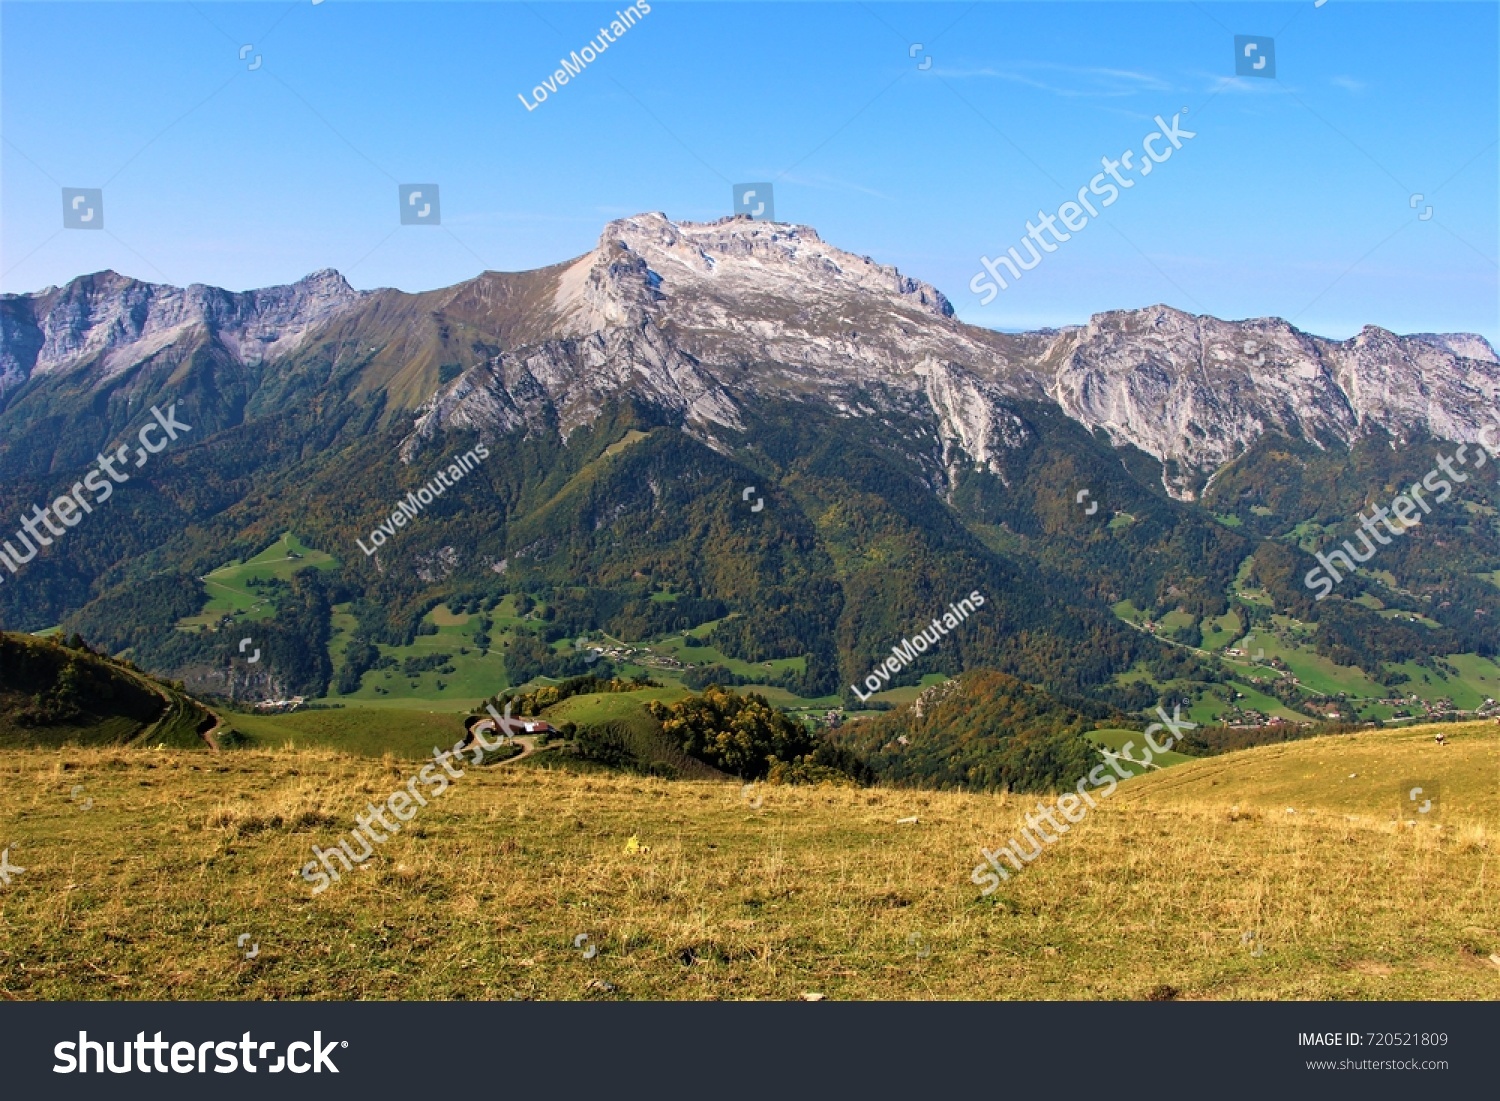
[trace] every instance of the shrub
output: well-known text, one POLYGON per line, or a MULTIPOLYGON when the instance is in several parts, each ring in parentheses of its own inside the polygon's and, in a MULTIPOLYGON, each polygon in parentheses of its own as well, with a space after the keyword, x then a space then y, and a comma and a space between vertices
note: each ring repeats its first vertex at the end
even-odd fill
POLYGON ((671 705, 649 700, 646 708, 662 725, 664 732, 689 754, 721 770, 746 779, 764 778, 775 761, 789 761, 816 752, 818 740, 804 727, 773 708, 758 693, 743 696, 712 685, 701 696, 689 697, 671 705))

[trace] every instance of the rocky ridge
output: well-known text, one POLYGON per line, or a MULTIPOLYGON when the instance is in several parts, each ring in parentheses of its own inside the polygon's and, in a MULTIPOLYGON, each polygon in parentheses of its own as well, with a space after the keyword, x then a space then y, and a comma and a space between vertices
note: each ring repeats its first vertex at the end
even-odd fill
MULTIPOLYGON (((686 430, 722 450, 733 450, 746 404, 761 396, 825 404, 849 418, 918 409, 930 416, 951 481, 961 463, 999 470, 998 456, 1029 439, 1020 402, 1050 402, 1079 423, 1163 461, 1165 488, 1179 498, 1193 498, 1216 471, 1270 432, 1341 448, 1378 428, 1400 442, 1425 435, 1470 443, 1500 407, 1500 359, 1483 338, 1470 334, 1396 334, 1371 326, 1345 342, 1317 337, 1274 317, 1229 322, 1160 306, 1099 314, 1083 326, 1010 335, 963 324, 940 290, 828 244, 811 228, 733 218, 697 225, 647 213, 609 223, 592 252, 536 274, 547 294, 528 306, 526 332, 541 337, 478 359, 416 406, 403 453, 409 459, 444 428, 571 434, 622 392, 681 415, 686 430)), ((236 294, 198 285, 178 290, 107 273, 80 278, 64 289, 0 297, 0 400, 26 382, 90 371, 92 387, 107 388, 148 357, 183 341, 214 339, 246 365, 269 364, 317 343, 322 326, 351 317, 367 295, 398 292, 355 292, 336 272, 324 271, 286 287, 236 294)), ((496 274, 454 288, 450 299, 482 297, 496 274)))

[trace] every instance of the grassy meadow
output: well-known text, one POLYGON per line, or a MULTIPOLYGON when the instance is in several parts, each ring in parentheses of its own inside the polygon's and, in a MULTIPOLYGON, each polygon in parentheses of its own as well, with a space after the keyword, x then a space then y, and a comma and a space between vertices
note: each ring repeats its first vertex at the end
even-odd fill
MULTIPOLYGON (((1127 744, 1131 744, 1128 763, 1123 759, 1119 766, 1133 776, 1137 776, 1194 760, 1191 756, 1171 750, 1161 753, 1154 753, 1146 745, 1143 733, 1138 730, 1105 728, 1091 731, 1086 735, 1090 741, 1104 749, 1116 754, 1123 753, 1127 744), (1153 754, 1150 764, 1142 763, 1148 752, 1153 754)), ((1154 735, 1159 743, 1170 736, 1168 732, 1159 732, 1154 735)))
POLYGON ((434 747, 448 748, 464 733, 463 712, 446 714, 361 707, 273 714, 228 713, 229 724, 248 737, 256 748, 279 750, 324 749, 360 756, 383 757, 388 754, 400 760, 416 760, 431 756, 434 747))
POLYGON ((322 570, 335 569, 339 563, 332 555, 306 547, 293 533, 287 533, 268 547, 244 562, 232 562, 201 577, 206 596, 204 607, 198 615, 183 619, 178 625, 182 630, 214 625, 227 614, 241 623, 274 619, 275 604, 266 594, 250 587, 249 581, 262 582, 273 579, 287 581, 299 570, 310 566, 322 570))
POLYGON ((1130 781, 988 899, 968 879, 982 848, 1008 840, 1038 797, 876 789, 757 786, 752 797, 735 781, 673 781, 506 765, 470 770, 355 871, 317 897, 296 874, 314 845, 335 845, 368 802, 382 799, 415 772, 414 760, 359 756, 316 745, 223 752, 86 748, 0 751, 0 842, 24 871, 0 889, 0 997, 15 999, 794 999, 813 991, 832 999, 1482 999, 1500 997, 1500 903, 1496 843, 1500 827, 1500 726, 1445 725, 1445 747, 1426 729, 1383 730, 1290 743, 1186 763, 1130 781), (1441 793, 1430 820, 1402 800, 1411 782, 1441 793), (250 961, 235 940, 246 932, 260 948, 250 961))

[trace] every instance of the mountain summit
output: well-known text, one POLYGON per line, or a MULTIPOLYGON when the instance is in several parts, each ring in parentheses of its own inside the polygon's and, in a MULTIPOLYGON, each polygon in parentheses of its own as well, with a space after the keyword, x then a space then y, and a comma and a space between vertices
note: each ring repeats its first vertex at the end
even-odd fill
POLYGON ((744 400, 770 396, 825 405, 845 417, 880 416, 889 401, 930 419, 944 469, 966 462, 995 470, 997 453, 1025 439, 1014 401, 1044 401, 1118 444, 1131 444, 1164 464, 1163 483, 1174 496, 1192 499, 1217 470, 1271 432, 1344 447, 1376 428, 1402 440, 1422 433, 1469 443, 1500 393, 1500 361, 1484 339, 1471 334, 1397 335, 1371 326, 1345 342, 1320 338, 1272 317, 1232 323, 1159 306, 1107 312, 1063 331, 1005 334, 963 324, 938 288, 828 244, 811 228, 732 217, 711 223, 679 223, 655 212, 611 222, 591 253, 532 273, 486 273, 450 288, 417 294, 386 290, 357 292, 335 271, 319 271, 294 284, 237 294, 199 285, 183 289, 141 282, 110 272, 81 277, 63 288, 0 298, 0 427, 31 422, 28 410, 68 391, 81 403, 114 402, 167 368, 212 361, 242 378, 247 412, 274 403, 310 358, 359 367, 359 391, 385 391, 392 415, 409 410, 408 458, 443 429, 556 431, 564 438, 623 394, 682 414, 688 430, 709 440, 742 427, 744 400))
POLYGON ((588 254, 534 272, 491 273, 433 292, 355 291, 334 271, 257 292, 164 287, 105 272, 35 294, 0 298, 0 516, 21 517, 68 485, 158 406, 192 428, 58 546, 47 545, 0 594, 0 624, 29 631, 56 624, 204 691, 243 692, 247 679, 283 695, 323 696, 336 683, 356 692, 385 648, 407 646, 437 603, 494 602, 509 593, 546 606, 546 627, 510 638, 503 661, 513 684, 567 670, 551 644, 597 629, 628 640, 699 627, 725 660, 781 666, 776 684, 810 699, 844 691, 882 663, 895 642, 964 593, 983 592, 984 608, 897 677, 991 668, 1062 693, 1131 709, 1157 702, 1150 685, 1210 675, 1147 624, 1171 616, 1187 648, 1225 630, 1260 630, 1272 606, 1341 663, 1386 664, 1494 650, 1496 534, 1484 526, 1487 490, 1471 479, 1466 499, 1383 553, 1381 573, 1316 606, 1300 581, 1378 493, 1423 477, 1433 441, 1477 441, 1500 391, 1500 360, 1479 336, 1366 330, 1347 341, 1324 340, 1274 318, 1231 322, 1157 306, 1103 313, 1076 327, 1010 335, 962 323, 938 288, 826 243, 811 228, 733 218, 697 225, 646 214, 611 222, 588 254), (223 566, 254 559, 293 534, 320 559, 241 596, 259 611, 224 613, 205 579, 223 566), (414 517, 391 512, 469 450, 489 458, 414 517), (251 671, 219 634, 252 634, 266 658, 251 671), (400 532, 369 554, 358 541, 384 522, 400 532))

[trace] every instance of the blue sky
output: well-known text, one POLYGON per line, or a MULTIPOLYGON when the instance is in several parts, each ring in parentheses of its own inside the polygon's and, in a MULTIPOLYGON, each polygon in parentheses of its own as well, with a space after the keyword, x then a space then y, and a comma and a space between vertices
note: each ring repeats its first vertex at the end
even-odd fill
POLYGON ((0 6, 0 290, 29 291, 107 267, 149 280, 246 288, 287 282, 324 266, 341 269, 355 286, 427 289, 495 270, 538 268, 588 251, 609 219, 655 209, 683 221, 728 215, 734 182, 773 180, 778 219, 814 226, 827 241, 938 285, 967 321, 1010 329, 1083 322, 1092 312, 1160 303, 1226 318, 1279 315, 1310 331, 1343 338, 1372 323, 1401 332, 1474 330, 1499 341, 1497 5, 1489 3, 984 3, 661 3, 593 64, 531 112, 519 101, 624 6, 586 3, 198 3, 5 3, 0 6), (1054 212, 1114 158, 1185 107, 1182 125, 1198 135, 985 308, 969 286, 980 261, 1018 243, 1039 212, 1054 212), (105 233, 61 229, 61 187, 104 187, 105 233), (398 183, 439 184, 442 227, 399 226, 398 183), (1234 34, 1274 36, 1277 79, 1234 77, 1234 34))

